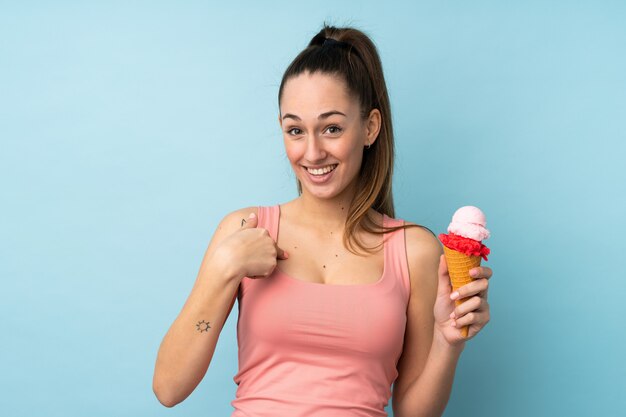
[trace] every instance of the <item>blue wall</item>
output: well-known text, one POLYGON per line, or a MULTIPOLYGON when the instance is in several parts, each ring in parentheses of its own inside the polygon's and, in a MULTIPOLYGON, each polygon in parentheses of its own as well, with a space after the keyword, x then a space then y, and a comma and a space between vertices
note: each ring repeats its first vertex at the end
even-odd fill
POLYGON ((299 5, 286 1, 262 6, 254 2, 232 6, 209 2, 42 2, 0 2, 0 313, 3 338, 0 365, 1 415, 12 416, 229 416, 235 392, 237 306, 226 323, 209 371, 191 397, 171 410, 160 405, 150 389, 158 345, 189 294, 211 234, 222 216, 239 207, 280 203, 296 197, 295 182, 282 146, 276 95, 283 70, 326 21, 339 25, 351 24, 369 33, 379 47, 390 92, 397 142, 397 161, 394 185, 397 216, 443 232, 456 207, 476 204, 487 213, 492 255, 486 264, 494 269, 490 292, 492 322, 463 352, 446 416, 616 416, 625 410, 623 349, 626 339, 623 302, 625 294, 621 236, 625 234, 626 76, 626 3, 615 1, 472 1, 352 2, 320 1, 299 5))

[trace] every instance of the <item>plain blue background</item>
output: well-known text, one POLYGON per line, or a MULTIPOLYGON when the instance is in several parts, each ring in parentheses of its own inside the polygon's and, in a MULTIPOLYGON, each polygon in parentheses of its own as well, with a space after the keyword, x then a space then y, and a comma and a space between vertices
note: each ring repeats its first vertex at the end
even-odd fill
POLYGON ((187 400, 170 410, 161 405, 151 391, 152 378, 158 345, 188 296, 215 226, 226 213, 244 206, 283 203, 297 196, 295 181, 283 149, 276 96, 283 70, 325 22, 358 27, 373 37, 381 55, 392 104, 397 150, 394 190, 397 217, 424 224, 436 232, 443 232, 456 207, 476 204, 487 213, 492 254, 487 265, 494 269, 490 292, 492 322, 464 349, 445 416, 618 416, 626 409, 623 351, 626 340, 623 302, 626 295, 622 253, 625 228, 626 82, 626 4, 615 1, 532 1, 310 2, 299 4, 289 1, 261 5, 254 2, 84 2, 0 2, 0 308, 2 339, 0 362, 0 413, 5 416, 230 416, 235 393, 237 305, 227 321, 207 376, 187 400))

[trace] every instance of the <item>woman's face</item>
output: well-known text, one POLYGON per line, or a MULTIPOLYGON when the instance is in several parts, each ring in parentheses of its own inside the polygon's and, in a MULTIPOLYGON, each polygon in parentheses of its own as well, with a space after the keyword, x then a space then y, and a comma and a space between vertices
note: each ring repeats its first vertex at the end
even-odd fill
POLYGON ((331 198, 354 186, 361 165, 364 148, 367 144, 374 142, 380 129, 380 111, 374 108, 366 120, 361 119, 358 98, 349 96, 346 85, 342 80, 327 74, 305 72, 288 80, 283 89, 279 119, 283 133, 286 154, 297 177, 301 183, 303 191, 320 198, 331 198))

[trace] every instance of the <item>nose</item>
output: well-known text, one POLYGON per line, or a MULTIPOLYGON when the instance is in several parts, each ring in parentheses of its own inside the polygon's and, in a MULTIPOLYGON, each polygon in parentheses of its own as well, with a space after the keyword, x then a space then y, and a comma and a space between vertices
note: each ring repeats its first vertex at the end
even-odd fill
POLYGON ((326 153, 324 149, 322 141, 317 136, 313 135, 307 138, 307 143, 304 158, 311 163, 314 164, 326 158, 326 153))

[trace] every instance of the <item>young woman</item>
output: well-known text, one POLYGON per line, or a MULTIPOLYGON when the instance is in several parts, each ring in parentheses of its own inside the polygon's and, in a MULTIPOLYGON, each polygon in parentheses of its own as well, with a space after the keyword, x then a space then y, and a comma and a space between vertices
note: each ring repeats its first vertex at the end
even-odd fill
POLYGON ((160 345, 152 387, 160 402, 169 408, 181 402, 194 390, 208 369, 220 332, 237 298, 239 302, 238 336, 239 370, 234 379, 238 387, 232 416, 386 416, 384 409, 391 397, 394 416, 440 416, 447 404, 458 359, 466 343, 489 322, 488 281, 493 272, 487 267, 474 268, 476 280, 452 294, 441 244, 428 228, 395 218, 391 186, 394 148, 389 100, 379 56, 373 43, 361 30, 325 26, 285 71, 278 95, 280 113, 278 120, 283 133, 285 151, 297 179, 298 197, 289 202, 266 207, 247 207, 225 215, 211 240, 190 296, 160 345), (469 324, 469 337, 462 338, 460 328, 469 324), (454 298, 469 298, 456 308, 454 298))

